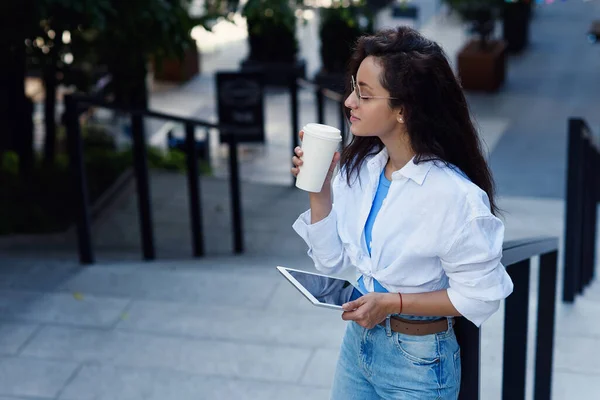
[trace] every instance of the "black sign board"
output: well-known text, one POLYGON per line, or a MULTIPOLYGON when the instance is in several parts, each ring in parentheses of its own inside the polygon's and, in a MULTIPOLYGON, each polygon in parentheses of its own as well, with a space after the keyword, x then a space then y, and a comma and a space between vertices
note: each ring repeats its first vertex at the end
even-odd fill
POLYGON ((220 129, 221 140, 226 142, 228 137, 231 133, 235 134, 238 142, 264 142, 265 138, 264 131, 264 108, 262 74, 253 73, 221 72, 216 74, 217 94, 218 98, 217 103, 219 124, 230 126, 236 132, 220 129))

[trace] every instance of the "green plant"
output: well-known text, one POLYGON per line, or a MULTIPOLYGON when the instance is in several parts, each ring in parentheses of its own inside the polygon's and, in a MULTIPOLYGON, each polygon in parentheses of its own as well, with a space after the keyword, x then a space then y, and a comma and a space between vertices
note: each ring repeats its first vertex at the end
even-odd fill
POLYGON ((57 89, 60 84, 74 84, 81 90, 88 90, 94 77, 92 70, 88 75, 79 73, 83 65, 81 54, 89 51, 87 47, 76 46, 87 27, 101 27, 104 23, 104 16, 110 9, 110 4, 108 0, 35 0, 30 10, 29 27, 26 33, 25 45, 27 68, 30 73, 39 73, 43 79, 45 93, 44 100, 44 118, 45 126, 44 155, 47 165, 52 164, 55 158, 56 126, 55 116, 57 89))
POLYGON ((444 0, 447 4, 459 14, 462 18, 470 23, 470 31, 478 36, 480 48, 487 48, 491 36, 494 30, 495 24, 495 20, 501 10, 504 0, 444 0))
MULTIPOLYGON (((171 171, 175 171, 183 173, 187 171, 187 159, 185 153, 176 149, 169 149, 165 151, 155 148, 149 147, 147 150, 149 168, 171 171)), ((198 169, 200 175, 208 175, 212 174, 212 169, 208 160, 198 159, 198 169)))
POLYGON ((199 16, 190 16, 191 0, 37 0, 32 2, 33 11, 29 19, 28 50, 31 66, 48 65, 59 70, 67 81, 79 83, 81 91, 89 89, 97 70, 101 68, 112 76, 112 83, 109 88, 118 102, 127 105, 141 105, 146 101, 143 86, 147 62, 151 59, 156 60, 158 66, 163 58, 183 58, 186 50, 197 47, 190 34, 193 27, 201 25, 208 29, 214 20, 225 16, 238 5, 238 0, 207 0, 203 2, 203 9, 199 16), (67 31, 70 39, 68 43, 63 43, 62 34, 67 31), (64 55, 71 53, 70 64, 64 63, 64 55))
POLYGON ((84 124, 81 128, 82 139, 84 144, 84 151, 88 148, 100 148, 112 150, 116 149, 116 145, 115 141, 114 136, 107 131, 103 126, 95 124, 84 124))
POLYGON ((164 57, 183 57, 187 49, 196 48, 191 36, 191 28, 201 25, 208 29, 213 21, 226 16, 237 7, 239 0, 206 0, 201 3, 203 8, 192 17, 189 13, 191 0, 0 0, 0 26, 7 27, 0 36, 0 47, 4 50, 0 64, 0 74, 8 84, 0 94, 0 125, 0 153, 10 149, 19 152, 22 172, 30 169, 29 156, 33 147, 30 143, 22 144, 22 139, 31 129, 31 106, 25 95, 24 81, 27 74, 42 75, 46 89, 45 104, 46 125, 45 154, 47 163, 52 164, 55 148, 55 93, 58 84, 75 85, 80 91, 88 91, 99 78, 108 74, 112 75, 111 85, 106 89, 115 101, 128 106, 145 107, 147 102, 145 83, 147 62, 150 58, 159 61, 164 57))
POLYGON ((356 1, 348 5, 344 2, 340 0, 335 0, 330 8, 321 8, 321 22, 319 30, 321 45, 320 53, 324 72, 328 73, 339 74, 345 73, 355 42, 361 35, 368 34, 373 32, 373 17, 371 13, 367 8, 363 0, 356 1))
MULTIPOLYGON (((66 155, 58 154, 54 166, 45 166, 40 158, 36 163, 29 177, 25 180, 9 169, 0 168, 0 180, 3 184, 3 194, 0 198, 0 234, 31 233, 46 233, 63 231, 74 221, 76 205, 72 187, 72 179, 69 169, 66 155)), ((86 166, 90 198, 93 202, 115 180, 126 167, 123 163, 115 164, 114 160, 104 156, 87 155, 84 160, 86 166)))
POLYGON ((179 151, 173 150, 162 151, 162 150, 154 148, 148 148, 147 151, 148 163, 151 168, 183 172, 186 168, 186 158, 184 153, 179 151))
MULTIPOLYGON (((5 152, 0 159, 0 182, 2 182, 2 196, 0 196, 0 235, 19 233, 46 233, 63 231, 74 222, 76 206, 67 153, 59 152, 52 167, 44 165, 42 159, 38 157, 30 177, 25 181, 18 173, 18 156, 11 152, 5 152)), ((92 203, 101 196, 133 163, 133 154, 131 149, 115 150, 114 139, 102 126, 85 124, 82 128, 82 136, 84 147, 84 164, 86 171, 89 199, 92 203)), ((185 172, 187 167, 185 154, 177 150, 164 151, 148 147, 147 152, 149 168, 185 172)), ((201 175, 211 174, 208 161, 199 160, 199 170, 201 175)))
POLYGON ((19 169, 19 157, 17 153, 12 151, 8 151, 0 155, 2 156, 1 161, 0 169, 6 171, 11 174, 16 175, 19 169))
POLYGON ((249 60, 260 62, 282 62, 291 63, 295 61, 298 50, 298 42, 296 36, 296 18, 290 0, 248 0, 242 10, 242 14, 246 19, 248 30, 248 38, 250 49, 249 60))

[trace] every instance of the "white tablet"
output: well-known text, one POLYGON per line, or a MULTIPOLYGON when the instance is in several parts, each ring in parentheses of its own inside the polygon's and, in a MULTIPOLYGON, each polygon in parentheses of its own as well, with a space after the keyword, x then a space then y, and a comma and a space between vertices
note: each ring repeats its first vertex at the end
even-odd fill
POLYGON ((313 305, 323 307, 337 309, 341 310, 343 304, 349 301, 355 287, 350 282, 346 280, 319 274, 278 266, 277 268, 280 273, 310 301, 313 305))

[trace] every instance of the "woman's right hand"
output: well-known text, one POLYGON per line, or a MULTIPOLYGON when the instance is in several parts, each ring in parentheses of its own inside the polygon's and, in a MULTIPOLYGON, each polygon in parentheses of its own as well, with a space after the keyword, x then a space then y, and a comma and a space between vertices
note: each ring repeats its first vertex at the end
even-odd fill
MULTIPOLYGON (((297 178, 299 171, 299 167, 303 164, 302 155, 303 157, 303 152, 300 146, 297 146, 294 150, 295 156, 293 156, 292 161, 294 166, 291 170, 293 176, 297 178)), ((330 167, 324 182, 323 187, 328 187, 331 182, 335 168, 340 159, 340 153, 336 151, 334 154, 330 167)), ((304 131, 299 132, 300 141, 304 140, 303 139, 304 131)))

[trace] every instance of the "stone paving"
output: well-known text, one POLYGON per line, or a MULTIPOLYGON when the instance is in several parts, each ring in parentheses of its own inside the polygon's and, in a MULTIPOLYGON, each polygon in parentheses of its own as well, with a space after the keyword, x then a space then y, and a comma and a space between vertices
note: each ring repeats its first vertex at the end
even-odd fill
MULTIPOLYGON (((267 145, 250 145, 240 150, 246 254, 231 257, 231 235, 225 164, 226 150, 213 141, 215 177, 202 179, 202 196, 208 257, 191 261, 185 176, 153 172, 151 185, 159 262, 141 263, 135 195, 126 190, 94 224, 93 235, 99 263, 87 268, 76 264, 73 232, 48 238, 7 238, 0 242, 0 400, 279 399, 327 399, 339 346, 345 325, 336 312, 310 306, 273 268, 279 265, 311 270, 304 245, 290 229, 295 217, 308 206, 305 194, 290 187, 289 172, 290 136, 285 93, 270 91, 267 97, 267 145)), ((600 52, 578 41, 598 7, 597 3, 564 2, 537 8, 532 30, 532 47, 524 55, 511 58, 508 85, 497 95, 468 94, 469 100, 488 146, 494 172, 500 184, 500 206, 505 209, 506 239, 546 235, 562 239, 564 228, 564 154, 566 117, 577 113, 597 125, 598 112, 593 112, 600 52)), ((600 395, 600 370, 596 361, 600 356, 600 325, 593 316, 600 315, 600 288, 596 282, 571 306, 558 302, 553 390, 553 399, 596 398, 600 395)), ((151 105, 157 109, 214 120, 212 72, 225 65, 235 69, 245 43, 239 41, 204 58, 205 73, 182 87, 156 86, 151 105)), ((483 325, 482 399, 500 399, 503 310, 483 325)), ((458 21, 443 15, 419 25, 424 33, 440 41, 452 58, 465 35, 458 21)), ((314 118, 310 93, 301 93, 302 122, 314 118)), ((537 262, 533 261, 530 315, 535 315, 537 262)), ((533 347, 528 348, 528 375, 532 377, 533 347)), ((149 139, 163 143, 160 130, 149 139)), ((308 26, 302 34, 308 35, 314 27, 308 26)), ((536 334, 531 329, 529 344, 536 334)))

